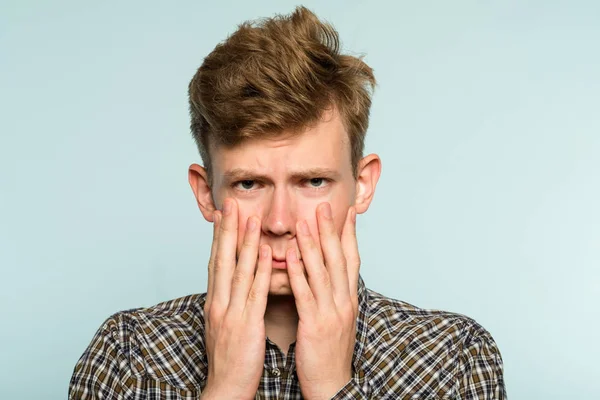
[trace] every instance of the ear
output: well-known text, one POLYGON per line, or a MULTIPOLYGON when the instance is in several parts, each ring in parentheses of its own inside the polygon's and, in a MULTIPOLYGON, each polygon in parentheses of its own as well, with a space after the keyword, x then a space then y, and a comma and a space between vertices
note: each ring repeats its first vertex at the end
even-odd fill
POLYGON ((189 166, 188 175, 188 180, 197 201, 200 210, 204 218, 209 222, 213 222, 213 213, 216 209, 214 205, 211 189, 209 185, 208 173, 205 168, 197 164, 193 164, 189 166))
POLYGON ((376 186, 380 176, 381 170, 381 161, 378 155, 374 154, 371 154, 360 160, 359 165, 356 186, 355 208, 357 213, 361 214, 366 212, 374 196, 376 186))

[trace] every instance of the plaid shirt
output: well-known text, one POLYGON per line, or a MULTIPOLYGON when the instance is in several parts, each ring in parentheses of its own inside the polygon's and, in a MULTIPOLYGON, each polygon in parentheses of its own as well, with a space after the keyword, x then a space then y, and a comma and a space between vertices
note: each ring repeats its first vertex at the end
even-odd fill
MULTIPOLYGON (((428 399, 461 400, 506 399, 501 355, 491 335, 473 319, 460 314, 437 310, 425 310, 404 302, 386 297, 366 288, 361 276, 359 282, 359 311, 353 360, 354 376, 332 399, 428 399)), ((69 400, 115 399, 155 400, 198 399, 207 379, 207 359, 204 341, 204 320, 203 309, 206 293, 191 295, 146 308, 138 308, 116 313, 104 322, 75 366, 69 389, 69 400)), ((255 399, 303 399, 295 369, 295 343, 291 344, 287 356, 267 337, 264 369, 255 399)))

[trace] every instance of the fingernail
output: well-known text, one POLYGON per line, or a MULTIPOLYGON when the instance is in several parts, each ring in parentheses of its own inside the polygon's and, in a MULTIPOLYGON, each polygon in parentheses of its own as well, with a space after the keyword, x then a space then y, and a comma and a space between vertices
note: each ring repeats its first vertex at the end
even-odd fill
POLYGON ((225 200, 223 209, 224 215, 229 215, 230 212, 232 207, 231 200, 225 200))
POLYGON ((301 233, 305 235, 309 235, 310 234, 308 226, 306 221, 304 220, 303 219, 300 223, 300 229, 301 233))
POLYGON ((257 223, 256 225, 256 220, 254 218, 250 217, 248 221, 247 227, 248 225, 248 230, 251 232, 255 230, 257 223))
POLYGON ((269 249, 268 246, 264 245, 260 247, 262 248, 261 249, 260 254, 263 260, 268 258, 269 249))
POLYGON ((330 219, 332 218, 332 214, 331 207, 329 203, 325 203, 325 205, 323 208, 323 214, 325 218, 330 219))

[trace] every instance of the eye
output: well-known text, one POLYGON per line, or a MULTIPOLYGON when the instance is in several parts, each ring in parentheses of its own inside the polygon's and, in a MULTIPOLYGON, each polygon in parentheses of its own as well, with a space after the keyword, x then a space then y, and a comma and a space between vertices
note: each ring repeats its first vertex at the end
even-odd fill
POLYGON ((310 188, 314 188, 316 189, 324 187, 327 183, 329 181, 325 178, 312 178, 308 180, 308 181, 310 188))
POLYGON ((323 182, 323 178, 313 178, 309 181, 311 185, 311 186, 318 187, 319 185, 320 187, 323 182))
POLYGON ((255 185, 255 181, 253 180, 244 180, 234 183, 234 187, 237 188, 244 190, 251 190, 253 189, 255 185))

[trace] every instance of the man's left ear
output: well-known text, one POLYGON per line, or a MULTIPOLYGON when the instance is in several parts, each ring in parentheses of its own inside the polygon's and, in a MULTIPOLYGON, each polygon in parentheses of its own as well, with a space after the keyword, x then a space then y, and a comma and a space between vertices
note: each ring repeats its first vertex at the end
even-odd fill
POLYGON ((374 196, 376 186, 381 173, 381 161, 378 155, 374 154, 371 154, 361 159, 359 163, 356 185, 355 209, 357 213, 361 214, 366 212, 374 196))

